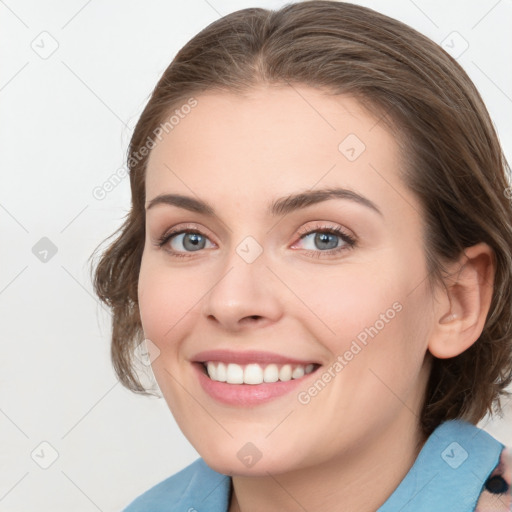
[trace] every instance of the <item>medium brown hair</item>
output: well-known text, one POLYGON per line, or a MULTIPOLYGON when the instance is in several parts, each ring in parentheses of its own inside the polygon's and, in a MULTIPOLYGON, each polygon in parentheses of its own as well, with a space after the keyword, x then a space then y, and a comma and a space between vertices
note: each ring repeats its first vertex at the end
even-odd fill
POLYGON ((430 283, 440 282, 444 271, 442 263, 457 259, 465 248, 484 241, 494 250, 496 270, 491 307, 481 336, 467 351, 451 359, 434 358, 421 417, 421 424, 427 436, 442 421, 459 417, 476 424, 488 413, 502 412, 500 398, 512 380, 512 260, 512 208, 507 196, 507 165, 489 115, 476 88, 459 64, 436 44, 407 25, 367 8, 335 1, 305 1, 287 5, 275 11, 258 8, 240 10, 224 17, 206 27, 180 50, 157 84, 135 128, 128 151, 132 204, 129 214, 95 267, 94 282, 96 293, 112 310, 112 362, 119 379, 127 388, 140 393, 146 392, 134 370, 133 350, 143 337, 137 297, 137 286, 145 235, 145 175, 149 146, 159 134, 159 129, 175 108, 207 89, 241 93, 261 83, 280 85, 300 84, 327 90, 334 94, 350 94, 379 114, 382 120, 397 131, 407 168, 403 170, 403 180, 419 199, 426 228, 424 243, 430 283))

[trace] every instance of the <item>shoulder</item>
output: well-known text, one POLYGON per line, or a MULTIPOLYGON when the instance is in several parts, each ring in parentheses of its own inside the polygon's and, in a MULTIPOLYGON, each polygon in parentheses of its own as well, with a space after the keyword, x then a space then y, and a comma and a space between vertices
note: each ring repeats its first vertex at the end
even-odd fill
POLYGON ((224 512, 223 503, 227 503, 230 487, 230 478, 226 476, 216 472, 207 466, 203 459, 199 459, 174 475, 157 484, 139 496, 126 507, 122 512, 170 512, 179 510, 183 512, 191 511, 212 501, 218 507, 219 512, 224 512))
POLYGON ((508 512, 512 510, 512 447, 503 447, 498 464, 486 480, 483 487, 476 507, 474 512, 508 512))

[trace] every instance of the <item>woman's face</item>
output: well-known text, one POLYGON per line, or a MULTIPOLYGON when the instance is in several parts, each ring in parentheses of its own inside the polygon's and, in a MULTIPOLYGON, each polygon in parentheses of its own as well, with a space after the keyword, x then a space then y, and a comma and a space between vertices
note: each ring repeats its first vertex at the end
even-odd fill
POLYGON ((426 352, 433 321, 433 300, 428 288, 419 203, 398 176, 403 167, 393 135, 355 100, 345 96, 330 96, 310 87, 260 86, 244 96, 219 92, 197 96, 194 108, 183 108, 172 126, 151 151, 146 180, 146 239, 139 280, 140 312, 145 335, 159 355, 151 364, 159 386, 183 433, 212 468, 227 474, 263 475, 310 467, 374 447, 397 433, 416 432, 429 368, 426 352))

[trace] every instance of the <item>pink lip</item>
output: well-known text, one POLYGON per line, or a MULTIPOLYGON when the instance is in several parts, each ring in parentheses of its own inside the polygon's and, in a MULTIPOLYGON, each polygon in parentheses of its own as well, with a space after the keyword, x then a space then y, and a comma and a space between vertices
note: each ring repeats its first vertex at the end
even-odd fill
POLYGON ((221 403, 234 406, 248 407, 262 404, 291 392, 315 372, 308 374, 301 378, 283 382, 265 383, 255 385, 247 384, 240 384, 236 385, 212 380, 205 374, 203 362, 216 362, 233 363, 242 365, 256 363, 261 365, 272 364, 282 364, 301 365, 316 364, 312 361, 295 359, 269 352, 257 351, 250 351, 238 352, 227 350, 210 350, 198 353, 192 358, 193 366, 198 376, 200 384, 205 392, 212 398, 221 403))
POLYGON ((198 376, 200 384, 205 392, 212 398, 221 403, 228 405, 242 407, 249 407, 265 403, 289 393, 295 389, 316 371, 301 378, 283 382, 279 381, 274 383, 264 383, 256 385, 244 384, 235 385, 212 380, 205 374, 201 363, 196 363, 192 365, 198 376))
POLYGON ((295 359, 269 352, 257 351, 250 351, 238 352, 227 350, 210 350, 201 352, 191 358, 192 361, 201 363, 210 361, 215 362, 235 363, 240 365, 253 363, 262 364, 285 364, 306 365, 314 363, 316 361, 310 361, 295 359))

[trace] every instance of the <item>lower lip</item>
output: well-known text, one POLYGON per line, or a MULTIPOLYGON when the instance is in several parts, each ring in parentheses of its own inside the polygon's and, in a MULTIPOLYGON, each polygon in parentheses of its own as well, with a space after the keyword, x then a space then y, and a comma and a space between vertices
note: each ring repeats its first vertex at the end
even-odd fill
POLYGON ((289 393, 295 389, 307 378, 315 372, 307 375, 299 379, 293 379, 289 381, 280 381, 273 383, 264 383, 255 385, 249 384, 230 384, 212 380, 204 373, 203 364, 192 364, 199 376, 199 381, 204 391, 212 398, 224 404, 238 406, 247 407, 265 403, 289 393))

